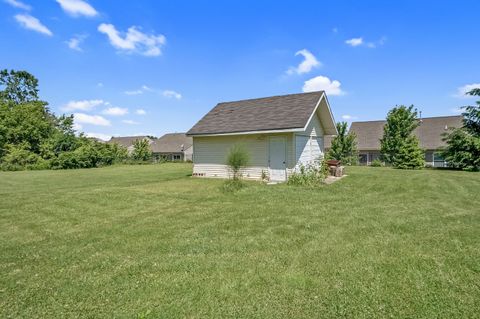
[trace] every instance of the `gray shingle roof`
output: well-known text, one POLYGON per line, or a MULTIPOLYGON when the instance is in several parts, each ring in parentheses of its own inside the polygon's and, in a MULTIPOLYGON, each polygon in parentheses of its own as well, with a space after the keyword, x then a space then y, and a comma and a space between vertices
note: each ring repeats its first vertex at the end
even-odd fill
MULTIPOLYGON (((446 146, 443 140, 442 134, 449 131, 450 128, 458 128, 462 126, 462 116, 443 116, 441 117, 437 117, 423 118, 421 124, 415 129, 414 133, 419 139, 421 148, 431 150, 439 149, 441 147, 446 146)), ((356 134, 357 138, 357 146, 359 150, 380 150, 380 140, 383 135, 383 128, 386 122, 384 119, 380 121, 352 122, 350 130, 356 134)), ((329 149, 330 145, 331 139, 325 139, 325 147, 329 149)))
POLYGON ((193 142, 192 136, 191 138, 184 133, 170 133, 164 135, 158 139, 154 141, 151 146, 152 152, 157 153, 179 153, 187 149, 192 146, 193 142))
POLYGON ((149 137, 145 136, 126 136, 124 137, 113 137, 106 143, 114 144, 112 143, 116 143, 127 148, 133 145, 136 140, 148 139, 150 142, 151 140, 149 137))
POLYGON ((230 102, 223 102, 218 104, 187 132, 188 135, 217 134, 228 133, 237 133, 253 131, 260 131, 303 128, 307 122, 324 92, 320 91, 317 92, 303 93, 252 99, 230 102))

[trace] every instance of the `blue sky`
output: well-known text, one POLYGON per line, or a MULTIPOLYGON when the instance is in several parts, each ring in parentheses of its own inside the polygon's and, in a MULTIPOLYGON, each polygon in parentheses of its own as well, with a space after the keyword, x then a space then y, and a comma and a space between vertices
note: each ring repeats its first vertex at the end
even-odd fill
POLYGON ((27 70, 39 78, 41 98, 49 102, 55 114, 75 114, 77 128, 90 135, 105 138, 114 135, 161 134, 186 131, 218 102, 322 89, 326 90, 336 120, 371 120, 384 118, 389 109, 398 104, 415 104, 425 117, 458 114, 458 107, 474 101, 462 95, 463 90, 480 84, 480 47, 478 21, 480 1, 163 1, 0 0, 0 68, 27 70))

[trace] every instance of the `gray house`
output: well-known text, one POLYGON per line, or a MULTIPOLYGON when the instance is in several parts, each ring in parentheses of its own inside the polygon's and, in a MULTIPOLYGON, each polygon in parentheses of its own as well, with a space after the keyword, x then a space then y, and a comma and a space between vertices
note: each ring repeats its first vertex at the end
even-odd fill
POLYGON ((158 160, 161 158, 168 161, 191 161, 193 152, 193 139, 184 133, 170 133, 162 136, 154 141, 151 145, 151 147, 154 157, 158 160))
MULTIPOLYGON (((418 138, 420 143, 420 147, 425 150, 425 160, 426 164, 436 167, 445 167, 446 163, 439 153, 440 149, 446 145, 443 139, 443 134, 450 131, 453 128, 458 128, 462 126, 462 116, 443 116, 439 117, 421 118, 419 126, 415 129, 414 133, 418 138)), ((360 164, 369 165, 375 160, 380 158, 380 140, 383 136, 383 130, 386 120, 377 121, 352 122, 349 132, 354 132, 357 137, 357 145, 359 152, 359 156, 360 164)), ((330 148, 333 137, 325 138, 326 144, 326 148, 330 148)))

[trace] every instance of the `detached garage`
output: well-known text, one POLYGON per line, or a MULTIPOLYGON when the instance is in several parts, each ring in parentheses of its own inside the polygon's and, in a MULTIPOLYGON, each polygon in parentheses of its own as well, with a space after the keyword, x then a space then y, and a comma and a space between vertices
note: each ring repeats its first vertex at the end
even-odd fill
POLYGON ((242 171, 244 178, 255 179, 261 179, 263 174, 273 181, 285 181, 291 173, 302 165, 307 165, 320 159, 324 154, 324 135, 337 135, 335 124, 327 98, 323 91, 314 92, 219 103, 198 122, 186 135, 193 136, 193 176, 227 178, 231 175, 225 161, 229 151, 234 144, 243 144, 250 156, 250 164, 242 171))

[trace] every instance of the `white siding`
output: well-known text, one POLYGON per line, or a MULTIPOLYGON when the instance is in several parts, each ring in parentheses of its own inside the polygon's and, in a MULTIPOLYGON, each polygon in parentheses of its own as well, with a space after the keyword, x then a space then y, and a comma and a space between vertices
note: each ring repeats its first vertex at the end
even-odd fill
POLYGON ((245 178, 261 180, 262 175, 262 171, 268 175, 269 171, 269 145, 268 140, 270 136, 277 136, 281 135, 286 137, 286 167, 287 177, 297 168, 299 163, 306 161, 305 163, 318 159, 323 153, 323 128, 317 114, 315 114, 304 132, 275 134, 262 134, 240 135, 221 136, 193 137, 193 159, 194 165, 193 172, 194 176, 225 178, 231 177, 231 173, 226 164, 226 160, 229 150, 233 145, 238 143, 244 145, 250 155, 250 162, 248 167, 244 169, 242 173, 245 178))
POLYGON ((184 161, 192 161, 193 155, 193 145, 184 150, 184 161))
POLYGON ((301 165, 305 166, 312 163, 317 160, 324 155, 323 129, 317 114, 315 113, 305 131, 295 134, 295 168, 297 168, 301 165))

